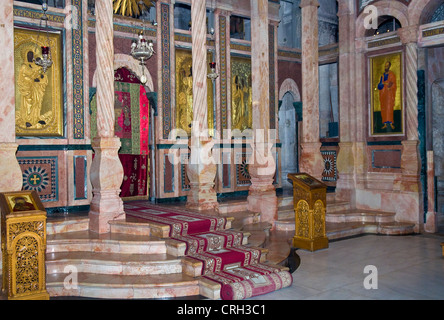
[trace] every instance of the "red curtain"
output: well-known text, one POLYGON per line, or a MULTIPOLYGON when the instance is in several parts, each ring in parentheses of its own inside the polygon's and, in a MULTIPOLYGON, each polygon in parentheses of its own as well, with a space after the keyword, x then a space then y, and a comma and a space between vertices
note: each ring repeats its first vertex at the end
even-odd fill
POLYGON ((124 176, 121 188, 121 192, 120 196, 124 197, 147 196, 148 174, 148 169, 149 171, 148 162, 148 155, 140 155, 118 154, 124 170, 124 176))
MULTIPOLYGON (((129 197, 148 196, 149 180, 149 120, 150 110, 149 101, 146 95, 145 87, 141 85, 139 80, 136 75, 126 68, 119 68, 115 73, 115 81, 131 84, 131 86, 140 85, 138 92, 139 110, 138 118, 136 115, 131 115, 129 127, 126 134, 130 136, 122 136, 120 137, 132 140, 132 146, 139 145, 139 148, 130 147, 123 150, 125 154, 118 154, 123 167, 124 173, 124 178, 121 187, 121 192, 120 196, 124 198, 129 197), (133 126, 136 126, 138 133, 133 132, 133 126)), ((130 92, 121 93, 117 92, 115 94, 124 94, 128 95, 127 102, 133 101, 137 97, 132 97, 130 92)), ((118 119, 121 128, 125 128, 123 119, 118 119)), ((128 105, 130 109, 135 106, 128 105)), ((134 94, 134 90, 130 91, 134 94)))

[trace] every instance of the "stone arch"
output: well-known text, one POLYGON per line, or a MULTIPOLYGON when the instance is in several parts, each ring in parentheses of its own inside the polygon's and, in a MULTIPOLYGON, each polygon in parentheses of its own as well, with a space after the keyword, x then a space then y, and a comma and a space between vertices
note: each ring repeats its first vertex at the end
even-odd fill
MULTIPOLYGON (((383 0, 372 4, 378 9, 378 16, 391 16, 397 19, 400 23, 403 28, 410 25, 409 20, 408 7, 402 3, 398 1, 383 0)), ((356 21, 356 34, 357 38, 361 38, 365 37, 368 30, 365 27, 364 22, 367 15, 366 13, 362 12, 358 17, 356 21)))
POLYGON ((435 11, 440 5, 444 3, 444 0, 412 0, 411 4, 410 4, 408 9, 409 19, 411 25, 419 25, 426 24, 435 11))
MULTIPOLYGON (((129 55, 123 54, 114 54, 114 70, 124 67, 132 71, 136 74, 139 79, 142 75, 142 70, 139 61, 135 59, 129 55)), ((148 91, 153 92, 154 90, 153 80, 151 75, 146 66, 143 66, 143 71, 146 77, 147 77, 147 81, 145 85, 148 89, 148 91)), ((96 88, 96 71, 93 77, 93 81, 92 86, 96 88)))
POLYGON ((293 97, 294 101, 297 102, 301 101, 301 98, 299 89, 296 83, 293 79, 289 78, 288 78, 283 81, 283 82, 280 87, 279 92, 279 100, 282 100, 284 96, 287 92, 290 92, 293 97))

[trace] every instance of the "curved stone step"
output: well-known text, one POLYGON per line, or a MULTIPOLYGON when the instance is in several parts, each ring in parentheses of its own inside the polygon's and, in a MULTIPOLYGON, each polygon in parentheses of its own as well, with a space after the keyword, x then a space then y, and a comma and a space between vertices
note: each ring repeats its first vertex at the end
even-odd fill
MULTIPOLYGON (((393 221, 391 222, 378 222, 374 221, 370 222, 355 221, 337 222, 332 222, 326 221, 326 233, 329 240, 336 239, 359 235, 362 234, 373 234, 398 235, 415 234, 414 229, 415 225, 411 223, 402 223, 393 221)), ((292 219, 288 219, 275 222, 276 230, 281 231, 295 231, 295 221, 292 219)))
MULTIPOLYGON (((185 256, 185 253, 187 248, 187 244, 183 241, 181 241, 174 239, 168 238, 170 239, 165 239, 165 241, 167 249, 167 253, 173 256, 177 257, 181 257, 185 256)), ((242 232, 243 234, 242 245, 247 245, 251 236, 251 232, 242 232)))
POLYGON ((413 234, 415 233, 414 228, 415 228, 415 224, 414 223, 402 222, 395 222, 391 223, 382 223, 378 225, 378 232, 379 234, 390 235, 402 235, 413 234))
POLYGON ((153 254, 166 253, 166 246, 165 241, 159 238, 150 236, 125 235, 121 234, 108 234, 100 235, 86 231, 82 232, 73 232, 47 236, 47 253, 62 252, 73 252, 77 251, 86 252, 126 253, 139 254, 153 254))
POLYGON ((59 252, 55 253, 48 253, 46 256, 46 269, 47 274, 64 273, 67 267, 78 272, 86 273, 124 275, 143 275, 148 274, 152 275, 182 273, 182 267, 181 259, 165 254, 124 254, 108 253, 86 252, 59 252))
MULTIPOLYGON (((187 256, 183 258, 183 273, 189 276, 194 277, 198 277, 202 275, 203 274, 204 266, 204 262, 198 259, 191 256, 187 256)), ((261 263, 263 263, 267 261, 267 255, 269 251, 269 250, 265 248, 261 248, 250 246, 246 246, 246 247, 260 250, 261 253, 259 261, 261 263)))
POLYGON ((87 217, 67 216, 69 217, 58 217, 60 218, 48 217, 47 220, 46 227, 47 231, 47 235, 52 235, 62 233, 87 231, 89 228, 89 218, 87 217))
POLYGON ((326 216, 326 222, 332 222, 341 223, 345 222, 380 223, 391 223, 395 221, 395 212, 385 212, 368 210, 356 209, 352 209, 354 210, 349 210, 337 212, 331 212, 327 211, 326 216))
POLYGON ((47 283, 46 288, 51 297, 82 297, 108 299, 156 299, 195 296, 199 295, 199 282, 195 279, 182 274, 156 275, 108 275, 89 273, 68 274, 66 273, 57 273, 55 274, 48 274, 46 280, 47 283))

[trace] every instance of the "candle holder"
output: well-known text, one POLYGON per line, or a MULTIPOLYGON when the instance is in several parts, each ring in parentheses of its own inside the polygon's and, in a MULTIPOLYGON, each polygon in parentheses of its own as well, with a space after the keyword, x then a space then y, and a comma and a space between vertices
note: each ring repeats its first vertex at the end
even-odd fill
POLYGON ((207 76, 207 77, 213 81, 215 81, 218 77, 219 76, 216 72, 216 62, 210 62, 209 64, 211 71, 207 76))
MULTIPOLYGON (((45 24, 45 28, 47 41, 47 45, 41 47, 42 54, 42 58, 38 57, 34 59, 34 63, 42 68, 43 73, 47 73, 45 72, 52 66, 53 62, 51 58, 51 56, 49 44, 49 35, 48 18, 47 14, 48 6, 46 1, 43 1, 42 8, 43 14, 40 20, 39 29, 39 35, 40 37, 40 32, 42 28, 42 22, 46 23, 45 24)), ((36 44, 36 47, 39 41, 38 37, 36 44)))
POLYGON ((47 46, 43 46, 41 47, 42 53, 42 58, 39 57, 34 60, 34 63, 42 68, 43 72, 46 73, 47 69, 51 67, 53 63, 50 56, 50 48, 47 46))

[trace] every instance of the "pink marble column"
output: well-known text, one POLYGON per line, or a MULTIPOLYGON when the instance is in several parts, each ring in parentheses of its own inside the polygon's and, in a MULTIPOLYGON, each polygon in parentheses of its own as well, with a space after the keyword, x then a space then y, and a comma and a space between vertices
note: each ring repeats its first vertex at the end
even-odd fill
POLYGON ((193 80, 193 118, 191 140, 190 145, 191 151, 190 160, 187 168, 187 172, 190 183, 190 193, 187 198, 187 207, 198 211, 213 210, 218 210, 217 194, 214 188, 217 167, 212 155, 212 149, 214 145, 214 141, 209 137, 208 129, 207 82, 207 63, 206 28, 206 1, 193 0, 191 4, 192 32, 192 58, 193 80))
POLYGON ((336 189, 336 198, 340 200, 349 201, 353 204, 354 192, 356 188, 354 175, 355 169, 355 157, 357 136, 356 135, 357 123, 355 97, 354 91, 355 75, 355 35, 355 14, 348 1, 339 1, 338 15, 339 25, 339 82, 339 102, 341 110, 339 115, 340 119, 340 136, 339 151, 337 160, 338 178, 336 189))
POLYGON ((109 221, 117 219, 125 219, 125 214, 123 208, 123 203, 120 197, 120 187, 123 180, 123 168, 118 155, 118 151, 121 145, 120 139, 114 135, 114 55, 113 32, 113 6, 112 1, 96 1, 96 38, 97 48, 96 52, 97 68, 97 123, 98 135, 92 142, 92 146, 95 152, 95 156, 91 166, 91 180, 93 188, 93 197, 89 214, 90 222, 90 230, 97 233, 106 233, 110 231, 109 221))
POLYGON ((273 185, 276 166, 272 151, 274 141, 270 138, 276 136, 270 133, 269 104, 270 104, 269 89, 269 38, 268 34, 269 28, 269 13, 268 0, 251 0, 251 42, 252 86, 253 136, 254 140, 253 149, 254 163, 249 165, 249 173, 251 177, 251 185, 249 189, 248 204, 249 211, 261 212, 261 221, 270 222, 274 229, 274 223, 277 219, 277 214, 278 204, 274 185, 273 185))
POLYGON ((2 55, 0 55, 0 94, 2 98, 2 102, 0 105, 0 169, 0 192, 13 191, 18 191, 22 189, 22 173, 16 157, 16 153, 18 146, 15 141, 15 91, 14 62, 14 35, 13 12, 13 0, 5 0, 0 2, 0 46, 2 49, 2 55))
POLYGON ((418 38, 418 26, 410 26, 397 30, 402 42, 405 46, 405 64, 406 68, 405 77, 405 109, 406 124, 405 127, 407 140, 403 141, 403 149, 401 161, 402 170, 401 191, 414 192, 420 192, 421 185, 420 180, 420 171, 421 163, 419 151, 418 124, 418 96, 417 98, 418 90, 417 84, 418 56, 417 40, 418 38))
POLYGON ((318 179, 322 179, 323 166, 323 159, 320 150, 321 144, 319 140, 319 85, 318 62, 319 58, 318 51, 318 11, 319 4, 317 0, 302 0, 300 4, 302 15, 302 91, 303 113, 303 122, 300 165, 300 171, 308 173, 318 179))

